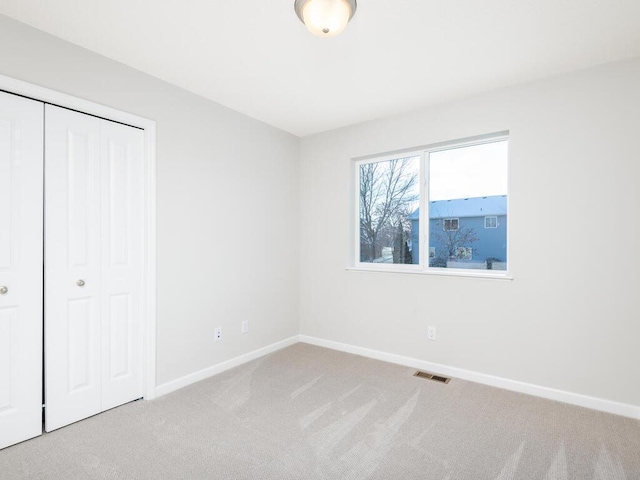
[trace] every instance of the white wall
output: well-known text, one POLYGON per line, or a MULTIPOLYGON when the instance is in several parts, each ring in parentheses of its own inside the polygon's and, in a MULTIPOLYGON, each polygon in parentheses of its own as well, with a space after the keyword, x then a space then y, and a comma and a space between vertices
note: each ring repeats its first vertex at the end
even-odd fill
POLYGON ((4 17, 0 15, 0 74, 9 76, 155 120, 157 124, 157 182, 158 268, 157 383, 161 384, 289 337, 298 333, 298 173, 297 168, 299 140, 295 137, 115 62, 4 17), (250 320, 250 334, 240 335, 241 322, 244 318, 250 320), (214 343, 213 337, 215 327, 223 327, 223 342, 214 343))
POLYGON ((301 333, 307 335, 623 403, 640 406, 640 347, 640 311, 638 304, 640 265, 640 198, 639 191, 640 59, 571 74, 309 137, 301 141, 301 333), (510 265, 513 281, 346 271, 350 258, 351 158, 495 132, 510 130, 510 265), (426 325, 438 326, 438 341, 428 343, 426 325))
POLYGON ((21 24, 0 15, 0 73, 156 120, 158 137, 158 379, 159 385, 299 333, 640 406, 639 355, 640 317, 636 301, 640 258, 635 252, 639 238, 640 200, 637 188, 640 171, 637 140, 640 114, 640 60, 607 66, 301 139, 287 134, 163 82, 21 24), (351 158, 505 130, 510 130, 510 266, 514 281, 416 276, 346 271, 350 256, 351 158), (427 324, 438 326, 438 342, 426 342, 427 324), (240 335, 240 320, 251 320, 250 335, 240 335), (221 325, 225 339, 214 344, 212 331, 221 325))

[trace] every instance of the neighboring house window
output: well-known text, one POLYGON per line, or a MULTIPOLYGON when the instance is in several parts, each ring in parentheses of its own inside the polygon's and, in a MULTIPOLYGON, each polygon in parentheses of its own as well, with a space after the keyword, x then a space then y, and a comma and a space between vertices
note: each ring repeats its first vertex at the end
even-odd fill
POLYGON ((487 216, 484 218, 485 222, 485 229, 497 228, 498 224, 497 223, 497 216, 487 216))
POLYGON ((444 231, 457 231, 459 228, 459 219, 457 218, 453 218, 449 219, 445 219, 444 222, 444 231))
POLYGON ((486 269, 488 274, 499 275, 507 269, 507 239, 508 223, 507 200, 507 138, 503 135, 423 149, 414 152, 383 156, 355 161, 355 229, 354 262, 356 267, 381 269, 395 271, 442 272, 446 269, 486 269))

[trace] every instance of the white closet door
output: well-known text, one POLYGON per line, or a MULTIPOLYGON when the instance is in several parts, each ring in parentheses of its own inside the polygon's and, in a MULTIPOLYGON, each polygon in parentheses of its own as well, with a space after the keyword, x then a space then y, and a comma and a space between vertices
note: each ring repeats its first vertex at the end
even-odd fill
POLYGON ((95 414, 101 412, 101 339, 100 202, 99 119, 53 106, 47 105, 45 119, 45 378, 45 430, 50 431, 95 414))
POLYGON ((45 282, 45 352, 46 398, 45 427, 49 431, 143 396, 143 309, 142 302, 144 258, 144 210, 143 131, 61 108, 47 106, 45 144, 46 196, 45 253, 46 259, 45 282))
POLYGON ((43 171, 43 104, 38 102, 0 92, 0 449, 42 434, 42 193, 43 171))
POLYGON ((108 121, 101 121, 101 133, 102 239, 102 393, 102 411, 139 398, 143 397, 142 318, 143 314, 142 299, 144 259, 143 250, 144 234, 143 131, 108 121))

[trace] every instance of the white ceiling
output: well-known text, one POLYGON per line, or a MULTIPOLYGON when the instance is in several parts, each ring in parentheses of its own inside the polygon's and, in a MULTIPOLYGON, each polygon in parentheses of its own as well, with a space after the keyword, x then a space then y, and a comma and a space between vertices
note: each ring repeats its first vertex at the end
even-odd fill
POLYGON ((343 35, 331 38, 317 38, 308 33, 295 14, 291 0, 0 0, 0 12, 37 28, 128 65, 299 136, 303 136, 559 73, 640 55, 640 0, 359 0, 357 13, 343 35))

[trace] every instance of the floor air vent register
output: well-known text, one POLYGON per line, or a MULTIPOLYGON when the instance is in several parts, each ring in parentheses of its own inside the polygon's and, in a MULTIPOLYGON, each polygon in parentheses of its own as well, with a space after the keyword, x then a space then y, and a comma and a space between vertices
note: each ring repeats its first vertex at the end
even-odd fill
POLYGON ((451 379, 450 378, 435 374, 427 372, 422 371, 418 371, 413 375, 420 378, 426 379, 437 382, 447 384, 449 383, 451 379))

